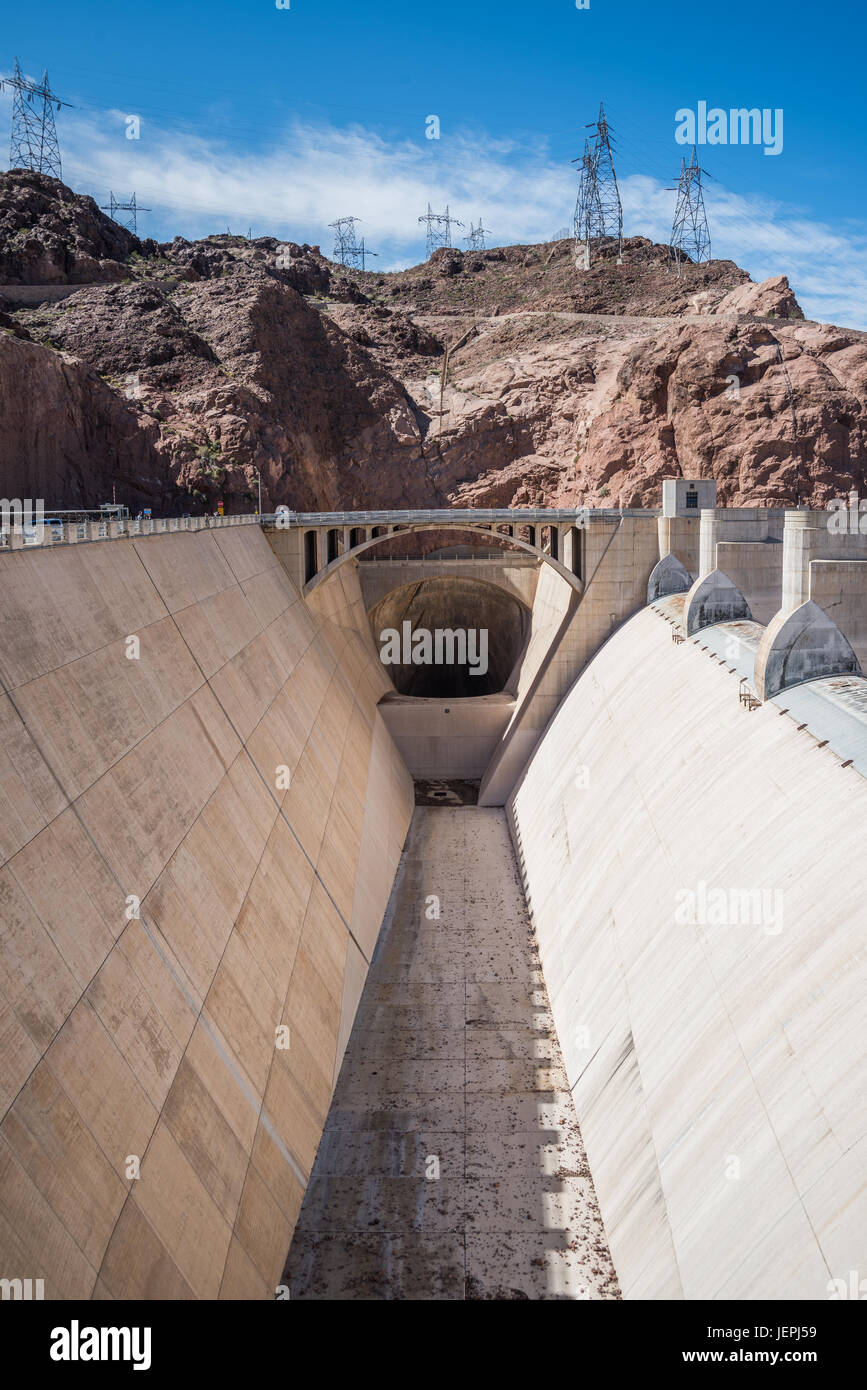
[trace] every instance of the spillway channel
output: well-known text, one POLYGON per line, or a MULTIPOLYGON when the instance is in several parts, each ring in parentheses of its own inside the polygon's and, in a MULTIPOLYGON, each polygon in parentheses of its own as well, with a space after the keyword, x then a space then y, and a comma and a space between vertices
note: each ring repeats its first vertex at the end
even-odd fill
POLYGON ((417 806, 317 1155, 284 1275, 292 1298, 414 1299, 608 1299, 620 1297, 563 1064, 504 811, 465 806, 417 806))

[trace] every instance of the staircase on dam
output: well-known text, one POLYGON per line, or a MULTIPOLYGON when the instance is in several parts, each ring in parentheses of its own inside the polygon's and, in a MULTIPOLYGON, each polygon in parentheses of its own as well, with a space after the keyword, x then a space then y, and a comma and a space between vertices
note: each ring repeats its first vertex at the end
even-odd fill
POLYGON ((354 1299, 615 1298, 619 1296, 503 810, 467 806, 417 807, 307 1189, 284 1277, 293 1299, 354 1299))

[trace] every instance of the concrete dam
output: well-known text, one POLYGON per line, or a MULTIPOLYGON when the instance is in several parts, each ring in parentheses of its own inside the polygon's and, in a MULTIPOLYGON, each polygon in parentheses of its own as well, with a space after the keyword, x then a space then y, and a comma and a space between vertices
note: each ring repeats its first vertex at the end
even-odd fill
POLYGON ((826 1299, 834 1282, 867 1267, 867 920, 861 885, 867 824, 867 542, 855 509, 842 530, 822 511, 718 508, 707 481, 671 480, 656 511, 330 514, 87 523, 0 536, 0 1002, 0 1276, 44 1280, 46 1299, 826 1299), (381 660, 380 633, 484 628, 486 672, 381 660))

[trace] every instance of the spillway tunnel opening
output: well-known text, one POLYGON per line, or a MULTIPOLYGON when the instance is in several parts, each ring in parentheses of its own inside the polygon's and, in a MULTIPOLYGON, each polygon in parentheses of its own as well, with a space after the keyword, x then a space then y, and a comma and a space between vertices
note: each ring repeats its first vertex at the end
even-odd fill
POLYGON ((374 641, 398 694, 417 698, 462 699, 497 694, 505 690, 525 645, 531 613, 520 600, 489 581, 456 576, 424 579, 398 586, 370 607, 369 619, 374 641))

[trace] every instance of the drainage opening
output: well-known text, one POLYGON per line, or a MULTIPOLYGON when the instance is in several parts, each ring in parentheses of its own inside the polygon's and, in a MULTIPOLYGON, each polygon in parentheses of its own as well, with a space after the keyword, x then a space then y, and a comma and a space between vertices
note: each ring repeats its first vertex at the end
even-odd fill
POLYGON ((415 804, 423 806, 440 806, 447 807, 477 805, 480 784, 478 780, 457 779, 451 780, 419 779, 415 781, 415 804))

